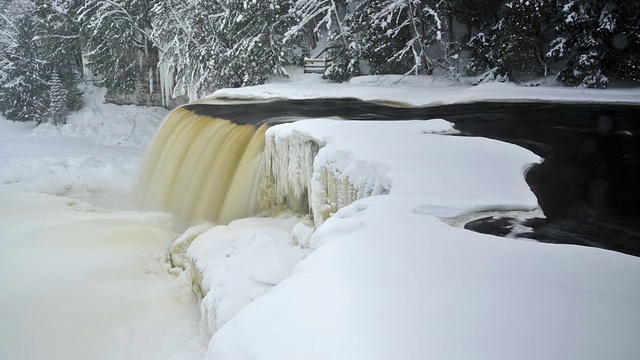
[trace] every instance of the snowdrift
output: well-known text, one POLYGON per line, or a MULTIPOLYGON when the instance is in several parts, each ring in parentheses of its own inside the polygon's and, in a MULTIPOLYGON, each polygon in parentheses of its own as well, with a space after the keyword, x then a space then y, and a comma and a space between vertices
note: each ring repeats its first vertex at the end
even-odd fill
POLYGON ((538 243, 523 239, 505 239, 454 228, 444 222, 456 217, 480 211, 539 211, 537 202, 523 178, 529 168, 542 160, 537 155, 513 145, 487 139, 451 136, 452 124, 442 120, 391 122, 354 122, 326 119, 312 119, 274 126, 265 132, 265 192, 272 206, 310 211, 312 218, 294 225, 299 218, 290 219, 288 225, 271 224, 271 231, 263 227, 268 220, 250 219, 212 228, 195 237, 187 252, 189 272, 204 297, 200 307, 212 336, 208 349, 209 359, 387 359, 394 356, 406 359, 442 358, 451 359, 579 359, 632 358, 640 349, 633 335, 640 333, 640 316, 635 310, 640 303, 640 289, 635 285, 640 277, 640 261, 634 257, 599 249, 538 243))

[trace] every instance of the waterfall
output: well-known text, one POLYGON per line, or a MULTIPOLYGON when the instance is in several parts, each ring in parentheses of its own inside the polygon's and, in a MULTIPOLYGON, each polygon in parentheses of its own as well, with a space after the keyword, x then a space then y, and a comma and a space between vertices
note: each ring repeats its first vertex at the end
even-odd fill
POLYGON ((142 169, 137 188, 140 206, 144 209, 167 211, 175 214, 182 223, 189 224, 204 221, 226 224, 233 220, 257 214, 262 210, 259 201, 263 168, 264 135, 268 125, 238 125, 228 120, 197 114, 184 108, 178 108, 169 115, 156 135, 142 169))

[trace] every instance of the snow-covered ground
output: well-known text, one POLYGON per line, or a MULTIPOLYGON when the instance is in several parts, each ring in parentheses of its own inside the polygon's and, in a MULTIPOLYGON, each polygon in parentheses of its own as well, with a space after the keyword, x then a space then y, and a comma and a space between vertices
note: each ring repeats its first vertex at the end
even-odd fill
POLYGON ((209 359, 533 359, 632 359, 640 350, 640 345, 634 340, 640 332, 640 287, 640 258, 594 248, 536 243, 526 239, 508 239, 474 233, 446 225, 445 218, 485 210, 533 211, 538 204, 523 178, 527 169, 542 159, 523 148, 493 140, 445 135, 451 124, 441 121, 351 122, 314 119, 276 126, 267 131, 267 152, 278 191, 285 198, 308 191, 316 223, 322 223, 307 243, 313 252, 296 266, 292 276, 246 307, 213 335, 208 352, 209 359), (325 208, 332 208, 355 191, 373 195, 355 201, 324 221, 325 208), (309 141, 319 144, 320 150, 311 162, 305 162, 309 141), (310 174, 307 184, 299 181, 300 174, 310 174))
POLYGON ((430 76, 421 77, 392 75, 365 76, 354 78, 348 83, 339 84, 320 80, 319 75, 306 74, 290 80, 285 79, 258 86, 218 90, 208 98, 251 99, 271 99, 275 98, 292 99, 333 98, 354 98, 371 101, 389 101, 407 105, 424 106, 474 102, 479 101, 511 102, 526 101, 546 101, 570 103, 598 102, 605 103, 636 104, 640 103, 640 88, 614 89, 596 89, 570 88, 559 86, 521 86, 511 83, 487 83, 473 86, 436 79, 430 76))
POLYGON ((0 117, 0 192, 11 191, 28 191, 71 197, 110 207, 132 208, 131 193, 144 152, 157 127, 168 113, 166 109, 150 107, 120 106, 102 103, 104 89, 88 86, 84 88, 86 108, 70 116, 67 124, 59 128, 46 124, 36 127, 34 123, 12 123, 0 117))
MULTIPOLYGON (((443 120, 379 123, 310 120, 271 128, 268 153, 282 163, 273 168, 281 192, 296 193, 305 185, 320 214, 331 212, 357 198, 349 190, 368 196, 338 210, 312 234, 313 221, 284 213, 269 219, 243 219, 222 227, 204 223, 175 235, 171 215, 126 210, 144 150, 165 112, 160 109, 101 105, 99 91, 89 87, 88 106, 61 129, 0 121, 0 255, 0 358, 41 359, 95 358, 166 359, 419 359, 634 359, 640 351, 640 258, 599 249, 508 239, 478 234, 447 225, 448 217, 483 210, 535 210, 538 203, 524 181, 525 170, 541 160, 529 151, 497 141, 446 135, 452 125, 443 120), (295 151, 311 140, 321 148, 311 162, 295 151), (189 290, 190 281, 204 300, 199 304, 189 290)), ((328 84, 304 76, 299 82, 274 83, 259 87, 218 91, 214 96, 258 98, 353 97, 416 104, 428 104, 485 99, 640 102, 639 90, 589 90, 492 84, 471 87, 428 84, 429 79, 393 81, 392 86, 371 78, 355 79, 352 84, 328 84)))

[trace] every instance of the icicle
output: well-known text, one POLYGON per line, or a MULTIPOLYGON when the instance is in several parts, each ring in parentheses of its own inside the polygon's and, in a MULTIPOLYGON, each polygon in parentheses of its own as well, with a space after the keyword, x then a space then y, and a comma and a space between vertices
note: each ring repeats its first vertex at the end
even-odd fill
POLYGON ((261 197, 262 208, 273 208, 282 206, 299 213, 312 213, 316 227, 321 224, 339 209, 359 199, 376 195, 388 194, 390 190, 390 180, 376 171, 374 165, 353 160, 352 165, 362 169, 361 173, 366 175, 361 178, 353 179, 341 172, 333 162, 318 162, 316 158, 318 153, 325 144, 321 140, 295 130, 289 131, 280 131, 285 124, 267 131, 265 140, 263 193, 261 197))
POLYGON ((149 90, 150 94, 153 94, 154 90, 154 79, 152 67, 150 66, 148 71, 149 83, 149 90))
POLYGON ((89 80, 93 80, 93 76, 92 72, 88 66, 89 62, 89 61, 86 56, 86 54, 82 53, 81 56, 82 66, 83 70, 83 74, 85 81, 89 80))

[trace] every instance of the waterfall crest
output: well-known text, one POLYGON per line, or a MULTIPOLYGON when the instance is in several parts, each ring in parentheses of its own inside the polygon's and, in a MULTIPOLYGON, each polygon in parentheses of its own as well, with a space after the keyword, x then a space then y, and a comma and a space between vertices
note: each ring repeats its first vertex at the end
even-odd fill
POLYGON ((176 215, 181 222, 188 224, 203 221, 210 221, 220 224, 226 224, 233 220, 257 214, 262 210, 258 200, 261 186, 263 167, 264 134, 269 126, 238 125, 228 120, 198 114, 183 108, 178 108, 170 114, 161 127, 154 140, 142 168, 137 188, 140 206, 144 209, 167 211, 176 215))

